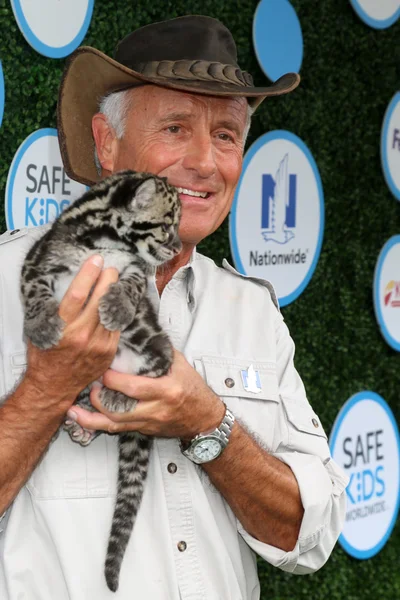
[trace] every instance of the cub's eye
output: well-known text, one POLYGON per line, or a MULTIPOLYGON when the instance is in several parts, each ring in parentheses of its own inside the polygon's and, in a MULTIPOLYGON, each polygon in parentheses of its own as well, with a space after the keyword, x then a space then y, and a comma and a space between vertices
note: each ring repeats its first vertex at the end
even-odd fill
POLYGON ((169 226, 167 224, 163 224, 161 227, 162 231, 166 233, 167 232, 169 231, 169 226))

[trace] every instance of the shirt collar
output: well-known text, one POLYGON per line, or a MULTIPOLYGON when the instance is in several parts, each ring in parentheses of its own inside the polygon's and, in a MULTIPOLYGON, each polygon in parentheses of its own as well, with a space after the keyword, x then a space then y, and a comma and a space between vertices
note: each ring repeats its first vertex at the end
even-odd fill
POLYGON ((187 264, 181 267, 174 275, 172 279, 181 280, 186 280, 186 298, 187 302, 190 312, 194 312, 196 307, 195 290, 195 274, 194 265, 197 258, 196 246, 193 251, 187 264))

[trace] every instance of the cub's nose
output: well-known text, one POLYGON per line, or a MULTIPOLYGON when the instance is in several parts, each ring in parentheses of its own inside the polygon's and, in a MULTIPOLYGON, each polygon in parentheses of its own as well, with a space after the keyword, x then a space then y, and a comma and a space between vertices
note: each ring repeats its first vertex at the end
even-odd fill
POLYGON ((171 246, 172 248, 175 252, 177 254, 181 251, 182 247, 182 245, 181 241, 177 235, 172 234, 172 241, 171 246))

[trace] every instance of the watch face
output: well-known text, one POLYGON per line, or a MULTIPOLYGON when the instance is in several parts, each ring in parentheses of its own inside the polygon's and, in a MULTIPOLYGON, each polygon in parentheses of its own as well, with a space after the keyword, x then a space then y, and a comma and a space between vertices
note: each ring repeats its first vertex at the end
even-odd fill
POLYGON ((221 450, 221 446, 220 442, 214 439, 203 439, 197 443, 193 450, 193 453, 197 459, 198 459, 202 462, 207 462, 214 459, 220 454, 221 450))

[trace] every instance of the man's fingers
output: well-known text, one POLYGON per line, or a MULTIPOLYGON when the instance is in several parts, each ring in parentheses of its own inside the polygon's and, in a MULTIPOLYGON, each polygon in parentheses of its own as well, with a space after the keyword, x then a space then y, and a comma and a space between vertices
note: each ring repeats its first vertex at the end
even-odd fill
POLYGON ((103 376, 103 382, 105 386, 116 391, 118 391, 130 397, 145 401, 154 399, 155 395, 162 398, 166 390, 167 385, 165 381, 165 377, 151 378, 151 377, 120 373, 109 368, 103 376))
POLYGON ((117 424, 112 421, 102 414, 89 411, 77 406, 72 406, 68 413, 68 417, 78 422, 80 426, 86 429, 93 430, 107 431, 110 433, 116 433, 118 428, 117 424))
POLYGON ((80 270, 70 285, 61 302, 59 308, 59 312, 60 316, 67 324, 72 322, 80 313, 87 299, 92 288, 95 284, 101 272, 103 264, 103 258, 99 255, 94 255, 84 263, 80 270))
POLYGON ((117 269, 113 268, 108 268, 101 272, 101 273, 86 306, 85 306, 81 316, 83 323, 91 325, 93 332, 99 323, 99 316, 98 311, 99 301, 102 296, 106 294, 110 284, 117 282, 119 275, 117 269))

